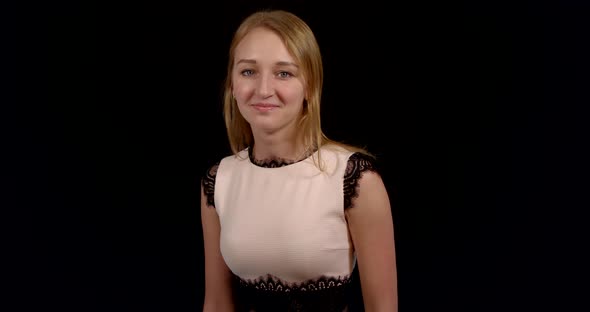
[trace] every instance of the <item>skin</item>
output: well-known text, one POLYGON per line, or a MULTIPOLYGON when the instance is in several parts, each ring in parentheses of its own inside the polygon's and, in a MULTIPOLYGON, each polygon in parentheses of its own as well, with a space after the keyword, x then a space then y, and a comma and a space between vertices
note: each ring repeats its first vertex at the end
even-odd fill
POLYGON ((380 176, 374 172, 365 172, 359 182, 358 187, 359 195, 353 202, 354 206, 346 210, 346 216, 356 253, 365 311, 378 312, 398 312, 397 284, 397 271, 395 263, 395 254, 394 231, 390 202, 386 189, 380 176))
POLYGON ((294 159, 305 151, 296 137, 296 124, 302 112, 305 95, 305 83, 301 73, 293 58, 289 53, 278 35, 271 31, 264 28, 255 28, 237 45, 235 56, 236 64, 232 73, 232 93, 237 101, 239 110, 242 115, 249 123, 252 129, 255 143, 253 152, 257 159, 279 158, 286 159, 294 159))
POLYGON ((232 296, 231 279, 231 272, 224 261, 220 251, 220 222, 215 209, 207 205, 206 198, 201 185, 201 215, 203 231, 205 263, 205 292, 203 312, 233 312, 235 308, 232 296))
MULTIPOLYGON (((263 28, 254 28, 237 46, 235 56, 235 66, 232 72, 232 93, 237 102, 240 113, 249 123, 252 129, 255 142, 253 153, 255 158, 260 159, 278 158, 296 160, 305 151, 296 134, 298 118, 301 114, 305 97, 305 81, 293 58, 288 52, 280 38, 270 30, 263 28)), ((363 296, 366 311, 398 311, 397 282, 393 225, 390 203, 386 189, 380 176, 373 172, 365 172, 358 183, 358 196, 354 200, 354 206, 346 211, 346 217, 357 257, 363 296)), ((201 214, 203 226, 205 253, 205 301, 203 311, 234 311, 231 286, 231 273, 221 255, 219 247, 220 227, 219 219, 215 209, 207 205, 205 195, 201 189, 201 214)))

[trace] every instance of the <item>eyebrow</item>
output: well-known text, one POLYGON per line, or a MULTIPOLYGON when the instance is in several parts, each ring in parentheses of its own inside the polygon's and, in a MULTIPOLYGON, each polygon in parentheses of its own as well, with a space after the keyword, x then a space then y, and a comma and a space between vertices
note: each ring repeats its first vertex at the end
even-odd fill
MULTIPOLYGON (((276 63, 276 65, 281 66, 293 66, 297 68, 299 67, 298 65, 292 62, 282 61, 280 61, 276 63)), ((254 64, 258 63, 254 60, 250 59, 241 59, 235 64, 246 63, 250 64, 254 64)))

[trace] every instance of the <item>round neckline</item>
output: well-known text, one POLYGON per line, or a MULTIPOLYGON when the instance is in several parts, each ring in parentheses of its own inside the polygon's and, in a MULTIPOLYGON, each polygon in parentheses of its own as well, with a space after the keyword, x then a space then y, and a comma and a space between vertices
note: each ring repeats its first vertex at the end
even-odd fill
POLYGON ((284 167, 298 163, 307 159, 314 154, 317 150, 317 148, 309 151, 303 155, 301 159, 297 160, 291 160, 280 158, 274 158, 266 159, 258 160, 260 159, 255 159, 253 155, 253 151, 252 147, 248 147, 247 152, 250 163, 258 167, 267 168, 279 168, 284 167))

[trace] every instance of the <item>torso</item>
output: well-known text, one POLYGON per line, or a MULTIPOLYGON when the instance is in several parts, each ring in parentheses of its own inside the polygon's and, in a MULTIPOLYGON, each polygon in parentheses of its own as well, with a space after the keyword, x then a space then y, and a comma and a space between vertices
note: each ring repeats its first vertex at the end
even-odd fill
MULTIPOLYGON (((339 147, 321 147, 321 160, 325 166, 323 172, 314 164, 313 157, 317 157, 317 152, 303 160, 293 163, 263 165, 252 160, 246 149, 237 155, 225 157, 218 165, 214 181, 209 181, 214 190, 209 192, 209 202, 213 204, 218 214, 221 226, 220 247, 225 263, 235 275, 237 284, 246 289, 256 289, 272 287, 274 292, 279 288, 281 293, 323 289, 327 291, 330 287, 342 296, 340 289, 348 285, 355 262, 354 249, 347 225, 345 212, 355 194, 356 183, 362 171, 374 169, 365 158, 339 147)), ((341 306, 335 311, 342 311, 341 306)))

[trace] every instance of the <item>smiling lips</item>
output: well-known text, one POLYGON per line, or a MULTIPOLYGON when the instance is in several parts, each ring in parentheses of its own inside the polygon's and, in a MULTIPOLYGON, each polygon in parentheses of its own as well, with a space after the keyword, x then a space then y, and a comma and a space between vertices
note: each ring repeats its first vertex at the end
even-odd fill
POLYGON ((258 104, 253 104, 252 107, 257 110, 260 111, 264 112, 272 110, 280 106, 272 104, 264 103, 256 103, 258 104))

